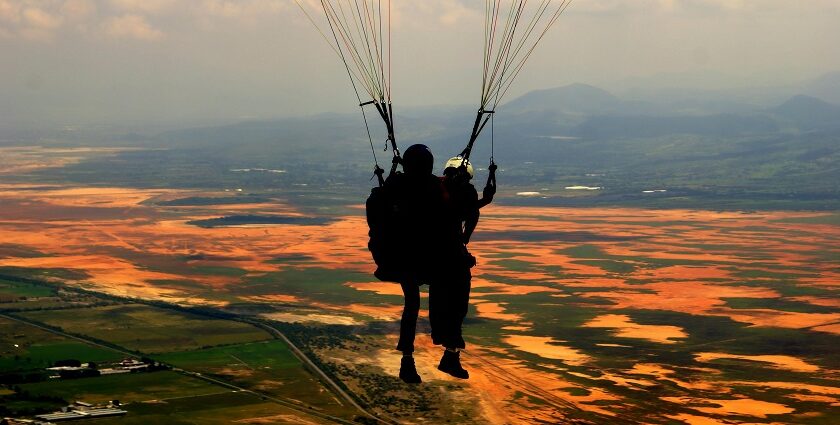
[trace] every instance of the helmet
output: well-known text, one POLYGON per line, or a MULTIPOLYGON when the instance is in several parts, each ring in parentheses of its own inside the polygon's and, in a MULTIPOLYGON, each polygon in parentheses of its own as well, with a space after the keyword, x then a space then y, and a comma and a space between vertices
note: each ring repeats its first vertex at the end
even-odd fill
POLYGON ((434 160, 432 152, 426 145, 420 144, 415 144, 407 148, 402 157, 403 170, 407 174, 417 175, 424 174, 432 174, 434 160))
POLYGON ((451 158, 446 162, 444 169, 444 173, 446 173, 446 170, 450 168, 460 168, 462 165, 465 166, 466 170, 470 177, 470 178, 474 178, 474 169, 472 165, 469 160, 467 160, 460 156, 455 157, 451 158))

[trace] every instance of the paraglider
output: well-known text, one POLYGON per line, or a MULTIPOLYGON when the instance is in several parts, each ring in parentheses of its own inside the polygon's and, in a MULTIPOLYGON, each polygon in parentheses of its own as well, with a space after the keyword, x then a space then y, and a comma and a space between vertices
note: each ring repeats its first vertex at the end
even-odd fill
POLYGON ((413 359, 414 337, 419 307, 419 287, 427 282, 430 286, 430 318, 433 342, 446 348, 437 369, 457 378, 467 379, 469 374, 460 363, 460 350, 466 347, 461 330, 468 309, 472 266, 477 262, 467 249, 470 237, 478 222, 480 209, 491 202, 496 191, 493 125, 497 108, 539 43, 571 3, 571 0, 485 0, 482 77, 479 105, 466 146, 458 154, 447 161, 442 179, 433 176, 433 153, 424 145, 412 145, 402 158, 396 142, 391 87, 391 0, 309 0, 309 7, 294 0, 342 61, 357 98, 373 155, 378 186, 373 188, 366 204, 370 240, 368 245, 377 266, 375 276, 381 280, 401 283, 405 301, 397 350, 403 353, 399 376, 405 383, 422 383, 413 359), (489 122, 491 128, 489 173, 481 200, 470 180, 475 176, 470 158, 474 145, 489 122), (371 105, 375 108, 387 131, 386 149, 390 147, 393 154, 391 168, 387 178, 378 163, 365 108, 371 105), (311 9, 319 9, 324 13, 321 26, 311 9))

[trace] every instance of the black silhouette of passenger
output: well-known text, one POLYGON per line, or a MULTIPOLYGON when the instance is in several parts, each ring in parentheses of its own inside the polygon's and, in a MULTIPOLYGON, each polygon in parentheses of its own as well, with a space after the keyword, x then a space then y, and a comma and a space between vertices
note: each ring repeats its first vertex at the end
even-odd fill
POLYGON ((469 161, 457 156, 447 162, 444 172, 443 182, 448 200, 446 207, 446 223, 447 233, 455 236, 458 241, 458 252, 444 261, 442 278, 430 287, 430 316, 433 343, 446 347, 438 369, 458 378, 467 379, 470 375, 460 364, 460 349, 466 348, 462 333, 462 325, 468 311, 471 282, 471 269, 476 263, 475 259, 469 252, 466 247, 479 219, 479 209, 491 202, 496 191, 495 176, 495 165, 491 165, 491 174, 483 193, 483 198, 479 200, 476 189, 470 181, 473 176, 473 168, 469 161))

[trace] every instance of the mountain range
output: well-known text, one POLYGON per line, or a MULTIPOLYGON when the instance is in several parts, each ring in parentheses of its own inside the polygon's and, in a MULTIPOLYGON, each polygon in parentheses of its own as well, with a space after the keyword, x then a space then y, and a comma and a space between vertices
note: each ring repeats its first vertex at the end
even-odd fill
MULTIPOLYGON (((804 86, 802 90, 775 104, 761 105, 715 96, 644 99, 624 97, 590 85, 577 84, 527 93, 498 107, 494 119, 477 142, 471 159, 481 167, 491 155, 502 165, 501 178, 510 188, 547 189, 559 194, 564 187, 581 185, 604 188, 586 200, 617 199, 623 203, 629 196, 651 188, 666 188, 673 194, 691 194, 690 199, 717 197, 781 200, 816 199, 822 203, 812 207, 840 206, 840 105, 827 100, 840 91, 840 74, 831 74, 804 86), (827 98, 814 97, 817 91, 827 98)), ((370 139, 358 114, 326 114, 315 116, 168 131, 153 136, 132 134, 108 142, 156 149, 125 152, 118 156, 120 167, 114 167, 112 159, 70 165, 60 171, 64 181, 87 181, 94 175, 108 184, 144 186, 168 186, 194 175, 189 184, 198 187, 327 187, 335 184, 363 194, 367 189, 375 158, 384 169, 390 164, 391 152, 384 152, 385 136, 381 123, 369 115, 370 139), (283 170, 287 173, 234 173, 242 169, 283 170)), ((476 110, 466 107, 396 109, 395 121, 398 144, 404 148, 413 143, 427 143, 441 162, 463 150, 476 110)))

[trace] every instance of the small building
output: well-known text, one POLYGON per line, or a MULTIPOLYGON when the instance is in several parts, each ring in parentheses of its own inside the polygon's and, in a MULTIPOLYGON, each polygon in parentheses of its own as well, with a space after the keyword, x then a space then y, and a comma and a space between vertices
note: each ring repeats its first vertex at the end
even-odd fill
POLYGON ((36 415, 35 417, 39 419, 48 421, 52 422, 72 420, 81 419, 86 416, 74 411, 69 412, 59 412, 47 414, 36 415))
POLYGON ((101 417, 120 416, 127 414, 127 411, 121 409, 113 408, 97 408, 99 409, 94 409, 84 412, 87 416, 95 418, 101 417))
POLYGON ((130 369, 120 368, 119 369, 115 368, 107 368, 103 369, 100 369, 99 371, 101 375, 122 374, 126 373, 130 373, 131 371, 130 369))
POLYGON ((91 408, 93 409, 81 410, 74 410, 66 412, 59 412, 48 414, 36 415, 35 418, 52 422, 68 421, 91 418, 99 418, 103 417, 120 416, 127 414, 128 412, 122 409, 110 408, 91 408))
POLYGON ((87 367, 77 366, 58 366, 56 367, 52 367, 46 368, 46 370, 51 371, 77 371, 87 369, 87 367))

